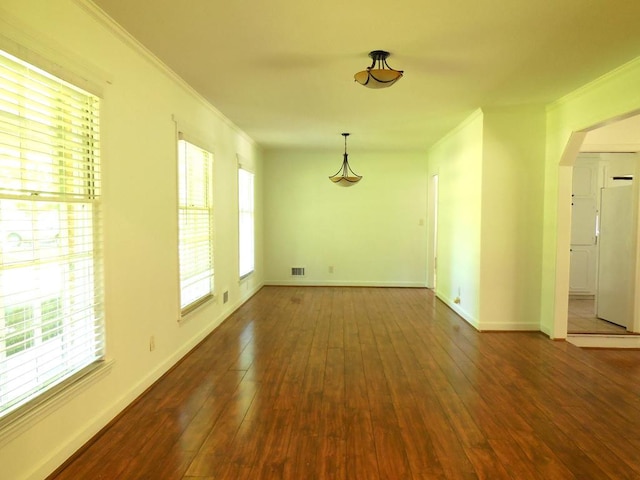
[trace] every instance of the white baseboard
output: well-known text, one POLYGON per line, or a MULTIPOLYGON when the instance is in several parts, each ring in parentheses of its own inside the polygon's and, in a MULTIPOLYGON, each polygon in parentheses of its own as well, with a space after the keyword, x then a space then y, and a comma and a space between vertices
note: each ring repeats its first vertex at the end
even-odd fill
POLYGON ((384 287, 393 288, 397 287, 404 288, 426 288, 425 283, 414 282, 362 281, 329 281, 307 280, 295 279, 297 280, 285 281, 265 281, 265 286, 325 286, 348 287, 384 287))
POLYGON ((437 295, 438 298, 473 327, 480 332, 501 331, 531 331, 536 332, 541 331, 540 325, 536 323, 522 323, 510 322, 506 323, 498 322, 481 322, 479 321, 451 299, 441 295, 437 295))
POLYGON ((611 335, 589 334, 568 334, 566 340, 568 342, 582 348, 591 348, 640 349, 640 335, 611 335))
POLYGON ((436 293, 437 298, 443 302, 464 320, 477 330, 479 330, 479 323, 476 318, 464 309, 460 304, 456 303, 451 299, 445 296, 436 293))
POLYGON ((516 331, 527 332, 541 332, 540 325, 536 323, 482 323, 478 331, 484 332, 497 331, 511 331, 518 332, 516 331))

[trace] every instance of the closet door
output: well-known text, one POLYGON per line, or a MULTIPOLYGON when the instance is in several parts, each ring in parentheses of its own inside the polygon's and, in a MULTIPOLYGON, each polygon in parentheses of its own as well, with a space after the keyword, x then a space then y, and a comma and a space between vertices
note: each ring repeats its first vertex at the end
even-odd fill
POLYGON ((571 250, 570 293, 576 295, 595 295, 596 289, 597 257, 597 245, 596 230, 598 214, 597 206, 598 200, 598 159, 580 159, 574 167, 573 176, 571 234, 571 250))

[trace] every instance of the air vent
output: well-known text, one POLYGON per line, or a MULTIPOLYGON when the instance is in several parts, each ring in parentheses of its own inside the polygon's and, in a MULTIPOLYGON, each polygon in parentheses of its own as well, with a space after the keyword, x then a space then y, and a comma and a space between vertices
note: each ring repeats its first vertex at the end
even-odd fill
POLYGON ((291 270, 291 276, 304 276, 305 274, 305 268, 303 267, 292 267, 291 270))

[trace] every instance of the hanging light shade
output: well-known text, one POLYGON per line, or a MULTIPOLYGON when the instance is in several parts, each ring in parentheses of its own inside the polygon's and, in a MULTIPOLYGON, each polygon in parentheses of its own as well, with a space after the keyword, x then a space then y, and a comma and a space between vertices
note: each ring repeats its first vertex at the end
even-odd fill
POLYGON ((329 177, 330 180, 337 185, 345 187, 351 186, 358 182, 362 179, 362 176, 356 174, 350 167, 348 162, 347 145, 347 137, 351 134, 347 133, 342 133, 345 139, 345 150, 343 158, 343 162, 341 168, 334 175, 329 177))
POLYGON ((386 60, 390 54, 386 51, 379 50, 375 50, 369 53, 369 57, 373 60, 372 64, 364 70, 359 72, 354 75, 355 81, 366 87, 376 89, 389 87, 398 81, 403 75, 403 71, 392 69, 388 64, 386 60))

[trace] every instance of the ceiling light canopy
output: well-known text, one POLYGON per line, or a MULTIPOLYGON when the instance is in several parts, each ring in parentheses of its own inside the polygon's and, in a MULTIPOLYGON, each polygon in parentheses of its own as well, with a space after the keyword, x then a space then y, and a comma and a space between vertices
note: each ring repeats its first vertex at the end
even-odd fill
POLYGON ((388 64, 386 60, 391 53, 381 50, 374 50, 368 54, 374 62, 365 70, 359 72, 354 75, 355 81, 366 87, 376 89, 389 87, 398 81, 403 75, 403 71, 392 69, 388 64))
POLYGON ((356 174, 350 167, 348 162, 347 145, 347 137, 351 134, 347 133, 342 133, 345 139, 345 150, 343 158, 343 162, 341 167, 335 175, 328 177, 334 184, 345 187, 351 186, 358 182, 362 179, 362 176, 356 174))

